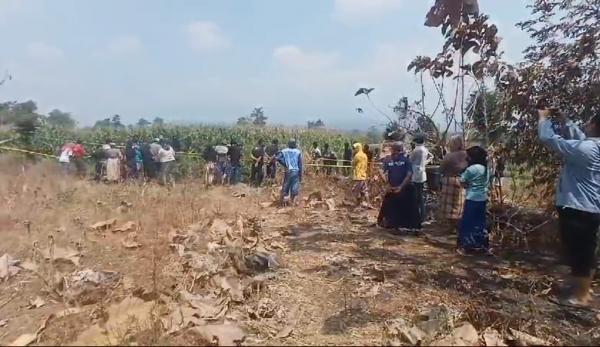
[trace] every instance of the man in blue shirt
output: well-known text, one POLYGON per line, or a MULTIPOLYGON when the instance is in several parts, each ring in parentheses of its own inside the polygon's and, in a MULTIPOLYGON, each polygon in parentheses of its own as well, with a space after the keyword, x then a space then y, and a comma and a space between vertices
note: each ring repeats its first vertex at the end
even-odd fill
POLYGON ((585 124, 584 133, 571 122, 563 118, 564 125, 561 130, 562 135, 558 134, 549 118, 551 111, 546 107, 540 106, 538 111, 539 115, 538 133, 540 141, 546 146, 561 157, 563 164, 556 193, 556 204, 559 215, 560 234, 568 263, 571 268, 572 286, 569 296, 563 302, 570 305, 588 305, 591 298, 590 293, 592 281, 596 267, 597 230, 600 225, 600 115, 595 116, 585 124))
POLYGON ((285 168, 285 172, 280 201, 282 205, 284 205, 286 196, 290 196, 290 202, 293 204, 298 195, 302 178, 302 153, 297 147, 296 140, 293 139, 288 142, 288 147, 284 149, 277 154, 277 161, 285 168))

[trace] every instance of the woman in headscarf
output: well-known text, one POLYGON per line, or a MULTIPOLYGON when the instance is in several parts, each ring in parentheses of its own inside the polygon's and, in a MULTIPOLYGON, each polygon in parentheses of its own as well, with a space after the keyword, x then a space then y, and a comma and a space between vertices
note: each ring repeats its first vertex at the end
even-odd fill
POLYGON ((460 174, 468 167, 467 154, 464 148, 463 138, 459 135, 455 135, 450 140, 448 146, 449 152, 445 155, 441 164, 440 169, 442 176, 442 187, 440 199, 440 219, 445 222, 449 223, 452 229, 456 228, 462 214, 462 210, 465 198, 464 190, 460 181, 460 174))
POLYGON ((407 229, 420 229, 420 221, 415 192, 414 187, 411 182, 412 176, 412 165, 410 159, 405 155, 403 144, 399 142, 392 144, 392 153, 383 159, 382 163, 384 172, 387 173, 388 190, 384 197, 379 214, 377 223, 380 227, 394 229, 404 228, 407 229))
POLYGON ((121 151, 116 147, 115 143, 110 143, 110 148, 106 151, 107 161, 107 182, 118 182, 121 177, 121 161, 123 158, 121 151))

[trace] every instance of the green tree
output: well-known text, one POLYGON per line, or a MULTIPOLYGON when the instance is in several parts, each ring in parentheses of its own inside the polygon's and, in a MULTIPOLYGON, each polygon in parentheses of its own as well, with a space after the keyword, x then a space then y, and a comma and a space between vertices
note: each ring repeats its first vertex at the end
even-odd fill
POLYGON ((247 117, 239 117, 237 121, 237 125, 242 126, 246 126, 252 124, 252 120, 247 117))
POLYGON ((161 126, 165 124, 165 122, 163 118, 159 117, 155 117, 155 119, 153 121, 153 125, 157 126, 161 126))
POLYGON ((68 129, 73 129, 76 125, 76 121, 73 119, 71 114, 67 112, 63 112, 57 109, 55 109, 50 112, 46 118, 46 122, 50 125, 61 128, 68 129))
POLYGON ((319 119, 315 121, 308 121, 307 124, 307 128, 310 129, 316 129, 323 128, 325 127, 325 123, 320 119, 319 119))
POLYGON ((104 129, 109 128, 112 126, 111 119, 109 118, 104 118, 106 119, 96 121, 93 127, 93 128, 97 129, 106 128, 104 129))
MULTIPOLYGON (((566 114, 577 123, 583 123, 592 116, 600 113, 600 60, 598 56, 600 41, 600 15, 600 0, 533 0, 531 6, 531 19, 518 24, 521 29, 529 33, 533 42, 525 51, 525 60, 516 68, 505 69, 504 73, 498 77, 499 104, 505 123, 511 125, 507 136, 512 144, 507 150, 507 155, 513 164, 523 164, 534 169, 532 176, 535 183, 553 187, 558 173, 559 161, 540 144, 537 135, 537 119, 536 104, 543 99, 566 114)), ((551 194, 552 189, 546 191, 551 194)))
POLYGON ((265 116, 264 113, 263 107, 257 107, 259 108, 254 108, 252 112, 249 117, 252 121, 252 124, 256 126, 265 126, 267 121, 268 117, 265 116))
POLYGON ((111 121, 111 127, 112 127, 116 129, 120 129, 124 128, 124 125, 122 124, 120 115, 116 114, 112 116, 111 121))
POLYGON ((37 130, 41 124, 40 120, 41 116, 36 113, 37 109, 37 105, 34 101, 30 100, 22 103, 10 102, 1 104, 0 108, 0 112, 3 124, 7 124, 12 125, 17 133, 21 136, 21 140, 27 145, 31 145, 31 140, 37 130))
POLYGON ((152 124, 152 123, 144 118, 140 118, 137 123, 137 126, 140 127, 146 127, 152 124))

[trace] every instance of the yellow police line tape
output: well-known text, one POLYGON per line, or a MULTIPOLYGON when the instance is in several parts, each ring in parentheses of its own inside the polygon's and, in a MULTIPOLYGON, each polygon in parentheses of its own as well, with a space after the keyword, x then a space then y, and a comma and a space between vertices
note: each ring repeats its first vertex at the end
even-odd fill
MULTIPOLYGON (((0 150, 3 150, 12 151, 30 154, 42 156, 56 159, 60 158, 58 156, 37 152, 22 149, 10 147, 0 146, 0 150)), ((322 167, 344 168, 351 168, 351 166, 326 165, 322 164, 303 164, 303 166, 322 167)), ((178 152, 178 154, 193 154, 195 153, 178 152)))
POLYGON ((20 152, 29 154, 33 154, 42 156, 49 157, 56 159, 60 158, 56 156, 43 153, 35 152, 17 148, 10 147, 0 146, 0 150, 4 150, 20 152))

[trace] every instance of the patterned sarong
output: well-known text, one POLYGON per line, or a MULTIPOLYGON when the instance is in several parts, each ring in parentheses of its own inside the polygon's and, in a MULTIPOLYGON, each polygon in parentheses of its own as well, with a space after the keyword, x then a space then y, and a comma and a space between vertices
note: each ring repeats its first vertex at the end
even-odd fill
POLYGON ((464 189, 461 185, 459 177, 444 177, 442 180, 442 187, 440 201, 440 213, 442 219, 453 220, 455 221, 461 219, 465 197, 465 193, 464 189))

